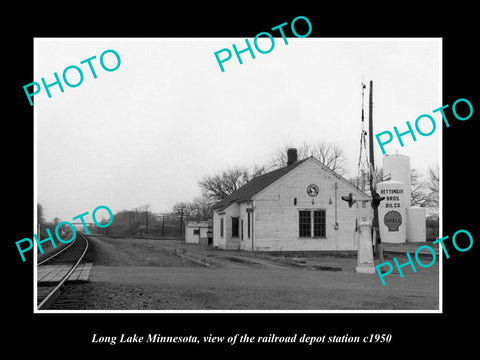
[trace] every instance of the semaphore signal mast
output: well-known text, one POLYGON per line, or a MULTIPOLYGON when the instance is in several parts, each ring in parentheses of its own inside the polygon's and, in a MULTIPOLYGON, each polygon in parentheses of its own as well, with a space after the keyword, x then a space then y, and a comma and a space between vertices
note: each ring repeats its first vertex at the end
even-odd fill
POLYGON ((366 142, 366 135, 364 119, 364 91, 366 86, 362 81, 362 103, 360 151, 358 166, 358 173, 360 184, 360 189, 367 193, 369 192, 372 199, 371 203, 373 211, 372 234, 373 245, 376 253, 383 262, 383 251, 379 231, 378 206, 385 197, 380 197, 376 190, 376 182, 374 158, 373 125, 373 81, 370 81, 369 102, 369 129, 368 133, 369 143, 369 154, 367 157, 366 142), (366 188, 367 181, 369 184, 369 189, 366 188))
POLYGON ((364 112, 364 94, 366 86, 362 81, 362 98, 361 121, 360 148, 359 155, 358 167, 357 172, 357 185, 364 193, 366 190, 366 175, 369 173, 370 169, 367 153, 367 142, 366 137, 367 133, 365 129, 364 112))

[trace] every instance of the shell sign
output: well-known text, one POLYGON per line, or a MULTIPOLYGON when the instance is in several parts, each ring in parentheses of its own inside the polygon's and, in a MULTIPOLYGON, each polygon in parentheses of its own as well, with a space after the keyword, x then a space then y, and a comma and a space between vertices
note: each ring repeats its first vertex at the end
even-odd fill
POLYGON ((384 217, 384 223, 387 227, 389 232, 399 231, 399 228, 402 223, 402 218, 401 214, 397 211, 392 210, 387 212, 384 217))
POLYGON ((407 201, 405 198, 405 191, 406 185, 400 182, 392 180, 377 183, 377 191, 379 195, 386 198, 380 203, 378 209, 379 229, 382 242, 389 243, 404 243, 406 240, 406 211, 407 201))

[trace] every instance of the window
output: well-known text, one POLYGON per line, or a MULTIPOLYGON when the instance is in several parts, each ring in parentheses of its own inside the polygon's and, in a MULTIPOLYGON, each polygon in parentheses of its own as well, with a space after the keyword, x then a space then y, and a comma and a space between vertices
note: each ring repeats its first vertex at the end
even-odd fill
POLYGON ((241 228, 240 226, 241 239, 243 242, 244 236, 244 221, 245 220, 241 219, 241 228))
POLYGON ((220 221, 220 237, 223 238, 224 236, 224 218, 221 218, 220 221))
POLYGON ((200 229, 194 229, 193 231, 193 235, 200 235, 200 229))
POLYGON ((326 238, 326 210, 299 210, 299 237, 309 237, 326 238))
POLYGON ((250 220, 251 215, 250 211, 247 215, 247 237, 250 238, 250 220))
POLYGON ((232 217, 232 228, 231 237, 239 237, 239 218, 237 217, 232 217))
POLYGON ((323 210, 314 210, 313 213, 313 236, 316 237, 322 237, 322 238, 326 237, 326 226, 325 211, 323 210))
POLYGON ((311 237, 311 211, 307 210, 309 211, 299 211, 299 236, 302 237, 311 237))

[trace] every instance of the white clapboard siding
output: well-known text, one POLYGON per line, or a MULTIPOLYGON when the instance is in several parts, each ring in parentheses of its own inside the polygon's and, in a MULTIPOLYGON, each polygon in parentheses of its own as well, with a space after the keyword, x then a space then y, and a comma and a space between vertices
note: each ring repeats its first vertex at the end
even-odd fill
POLYGON ((220 237, 220 219, 225 217, 224 216, 224 215, 214 211, 213 214, 213 245, 214 247, 225 248, 225 238, 220 237))
MULTIPOLYGON (((314 158, 313 159, 302 164, 254 196, 255 214, 255 250, 274 251, 291 250, 356 250, 355 235, 355 223, 358 212, 357 204, 349 208, 347 203, 340 198, 352 192, 357 197, 361 196, 354 186, 349 184, 344 180, 325 170, 314 158), (299 210, 309 210, 312 209, 326 210, 326 238, 299 238, 299 210), (314 199, 305 192, 309 184, 316 184, 319 188, 319 193, 314 199), (335 230, 335 201, 337 205, 337 214, 338 230, 335 230), (337 195, 335 199, 335 183, 337 183, 337 195), (294 206, 294 198, 297 198, 297 202, 294 206)), ((371 210, 370 205, 366 205, 371 210)))
POLYGON ((213 223, 214 223, 213 230, 213 246, 229 250, 236 250, 240 249, 240 238, 238 237, 232 238, 232 217, 240 217, 239 203, 234 203, 228 207, 224 210, 220 212, 214 212, 213 223), (224 220, 224 233, 222 238, 220 235, 220 220, 222 217, 224 220))
POLYGON ((340 198, 351 193, 358 199, 366 196, 344 179, 326 168, 314 158, 310 158, 253 196, 251 202, 232 203, 229 207, 221 211, 213 211, 213 245, 225 249, 234 249, 262 251, 297 251, 320 250, 356 250, 355 224, 358 216, 373 216, 369 202, 364 210, 359 202, 350 208, 347 203, 340 198), (313 210, 311 209, 326 210, 326 236, 322 238, 299 238, 299 210, 313 210), (232 216, 239 216, 239 226, 243 226, 243 240, 241 239, 242 229, 240 229, 238 238, 231 238, 232 216), (319 191, 318 196, 311 198, 306 191, 310 184, 318 185, 319 191), (254 206, 254 212, 251 218, 251 226, 250 237, 248 237, 248 214, 246 209, 254 206), (224 218, 224 237, 220 237, 220 218, 224 218), (337 221, 338 229, 334 228, 337 221), (335 193, 335 184, 338 185, 335 193), (296 197, 296 205, 293 203, 296 197))

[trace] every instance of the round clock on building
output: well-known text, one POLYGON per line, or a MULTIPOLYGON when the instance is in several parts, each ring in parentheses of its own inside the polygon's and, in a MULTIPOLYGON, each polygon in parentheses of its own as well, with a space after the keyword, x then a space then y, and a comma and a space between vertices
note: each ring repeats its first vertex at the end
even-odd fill
POLYGON ((318 186, 314 184, 310 184, 307 188, 307 194, 311 197, 316 197, 318 195, 319 191, 319 190, 318 186))

